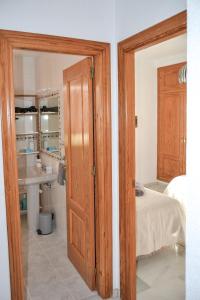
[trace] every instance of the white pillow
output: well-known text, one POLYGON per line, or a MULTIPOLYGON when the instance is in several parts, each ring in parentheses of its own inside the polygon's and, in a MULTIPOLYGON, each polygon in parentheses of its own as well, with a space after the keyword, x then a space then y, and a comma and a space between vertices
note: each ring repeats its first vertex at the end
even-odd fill
POLYGON ((163 193, 170 197, 176 199, 181 205, 185 213, 186 206, 186 202, 188 186, 188 182, 186 174, 181 176, 175 177, 176 178, 172 179, 170 183, 169 183, 163 193))

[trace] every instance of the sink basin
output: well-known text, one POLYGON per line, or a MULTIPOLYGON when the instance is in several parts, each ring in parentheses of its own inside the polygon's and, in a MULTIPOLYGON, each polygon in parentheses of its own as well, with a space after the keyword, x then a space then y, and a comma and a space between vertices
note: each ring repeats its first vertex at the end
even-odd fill
POLYGON ((27 204, 28 226, 29 230, 36 232, 38 228, 39 222, 39 213, 40 209, 39 202, 39 185, 43 183, 55 181, 57 177, 57 174, 48 174, 40 169, 42 168, 32 167, 28 168, 19 169, 18 172, 18 177, 19 175, 18 184, 21 185, 26 185, 27 193, 27 200, 28 198, 27 204))
POLYGON ((57 176, 57 174, 51 173, 53 174, 48 174, 41 169, 41 168, 34 167, 31 167, 27 168, 19 169, 18 176, 19 176, 18 183, 20 185, 26 185, 41 184, 47 182, 51 182, 56 180, 57 176))

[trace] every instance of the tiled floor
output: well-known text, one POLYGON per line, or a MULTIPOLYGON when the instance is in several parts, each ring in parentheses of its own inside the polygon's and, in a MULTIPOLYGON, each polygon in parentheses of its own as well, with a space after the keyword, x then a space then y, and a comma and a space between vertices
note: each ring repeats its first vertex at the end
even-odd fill
POLYGON ((185 300, 185 255, 183 247, 179 247, 178 251, 174 250, 176 249, 168 248, 161 250, 155 254, 150 256, 144 257, 137 262, 137 300, 185 300))
MULTIPOLYGON (((24 264, 24 270, 26 290, 26 300, 101 300, 101 299, 96 292, 91 292, 71 263, 67 258, 67 252, 65 243, 62 240, 58 239, 55 233, 45 236, 41 236, 28 232, 25 218, 22 219, 22 233, 24 264)), ((119 299, 116 296, 114 299, 119 299)))
MULTIPOLYGON (((22 234, 24 261, 24 268, 26 291, 26 300, 102 300, 95 292, 91 292, 71 263, 67 258, 67 252, 65 243, 57 237, 55 233, 47 236, 40 236, 28 232, 25 219, 22 221, 22 234)), ((184 284, 184 250, 181 246, 178 253, 174 249, 168 248, 164 249, 153 255, 141 258, 137 263, 137 300, 184 300, 185 291, 184 284)), ((112 299, 120 300, 117 297, 112 299)))

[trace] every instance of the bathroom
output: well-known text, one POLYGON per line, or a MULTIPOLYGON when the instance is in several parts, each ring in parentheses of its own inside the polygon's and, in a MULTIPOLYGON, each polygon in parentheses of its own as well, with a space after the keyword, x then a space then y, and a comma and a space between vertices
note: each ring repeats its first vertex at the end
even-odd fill
POLYGON ((66 159, 64 141, 64 96, 63 71, 86 57, 80 56, 25 50, 14 50, 13 56, 14 62, 15 123, 16 129, 16 147, 19 183, 19 202, 20 208, 24 282, 26 299, 57 299, 58 295, 62 298, 68 294, 68 298, 62 299, 86 299, 93 294, 81 278, 75 268, 67 257, 67 227, 66 190, 67 178, 65 169, 66 159))

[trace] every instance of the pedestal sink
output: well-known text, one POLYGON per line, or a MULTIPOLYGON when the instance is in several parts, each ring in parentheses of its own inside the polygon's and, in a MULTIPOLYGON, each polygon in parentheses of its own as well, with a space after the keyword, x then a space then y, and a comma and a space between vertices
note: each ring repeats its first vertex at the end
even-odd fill
POLYGON ((38 228, 39 214, 39 185, 43 183, 52 182, 56 180, 57 176, 56 174, 48 174, 41 169, 42 168, 33 167, 29 167, 27 168, 19 169, 18 175, 19 177, 18 181, 19 185, 25 185, 27 189, 27 208, 28 224, 29 230, 36 232, 38 228))

